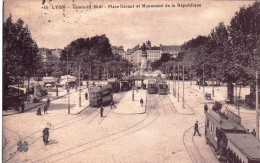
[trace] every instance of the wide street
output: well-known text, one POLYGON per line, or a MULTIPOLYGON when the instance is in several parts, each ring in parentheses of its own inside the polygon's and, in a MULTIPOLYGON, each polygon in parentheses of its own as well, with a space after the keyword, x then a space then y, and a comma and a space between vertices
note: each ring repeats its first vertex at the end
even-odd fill
MULTIPOLYGON (((67 113, 67 96, 56 100, 52 101, 47 114, 40 116, 36 116, 36 108, 21 114, 16 114, 3 117, 3 162, 76 162, 108 162, 181 162, 185 163, 194 162, 218 162, 215 156, 209 147, 205 144, 204 129, 204 124, 205 120, 203 106, 207 102, 210 109, 215 100, 204 100, 204 96, 201 87, 200 91, 197 85, 191 85, 187 80, 185 83, 185 109, 182 108, 182 84, 180 81, 180 102, 173 96, 172 91, 173 82, 170 80, 170 91, 168 95, 148 94, 146 90, 135 90, 135 101, 132 101, 132 91, 116 93, 114 97, 116 108, 111 109, 109 105, 104 107, 104 117, 100 117, 99 108, 88 107, 88 102, 84 99, 82 94, 82 110, 79 114, 73 115, 67 113), (49 144, 45 146, 42 139, 42 130, 48 123, 51 123, 49 144), (20 141, 28 141, 28 152, 17 152, 17 143, 20 141), (202 136, 193 136, 194 124, 197 119, 199 122, 199 129, 202 136), (142 108, 139 102, 140 98, 144 98, 145 104, 142 108)), ((241 108, 242 124, 251 130, 255 125, 255 120, 254 111, 241 108)), ((220 101, 225 98, 226 91, 224 86, 220 86, 215 88, 215 99, 220 101)), ((72 107, 77 105, 78 99, 78 91, 70 95, 72 107)), ((206 87, 205 91, 210 92, 211 87, 206 87)), ((229 109, 235 111, 233 106, 228 106, 229 109)))

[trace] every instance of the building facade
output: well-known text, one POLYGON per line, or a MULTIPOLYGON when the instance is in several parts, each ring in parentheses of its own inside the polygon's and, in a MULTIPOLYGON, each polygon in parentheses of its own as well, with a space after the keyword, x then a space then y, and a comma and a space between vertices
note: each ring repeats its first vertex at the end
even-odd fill
MULTIPOLYGON (((160 59, 163 53, 168 53, 172 56, 170 57, 177 58, 178 56, 178 54, 180 50, 180 46, 174 45, 167 46, 162 44, 158 47, 154 46, 154 47, 151 46, 151 42, 149 40, 146 42, 147 60, 150 63, 160 59)), ((127 50, 127 55, 130 55, 130 57, 128 57, 130 62, 137 64, 137 65, 141 65, 141 60, 142 50, 139 45, 134 48, 130 49, 127 50)))
POLYGON ((61 53, 61 49, 51 49, 43 48, 39 48, 38 50, 38 54, 42 56, 42 61, 44 62, 48 62, 59 61, 59 58, 61 53))

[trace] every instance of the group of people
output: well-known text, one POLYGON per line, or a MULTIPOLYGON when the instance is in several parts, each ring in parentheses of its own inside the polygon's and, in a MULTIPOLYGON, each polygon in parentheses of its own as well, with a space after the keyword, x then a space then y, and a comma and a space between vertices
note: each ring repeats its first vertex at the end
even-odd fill
MULTIPOLYGON (((50 104, 50 99, 48 98, 44 106, 44 114, 47 114, 47 111, 50 104)), ((41 107, 39 107, 37 111, 37 115, 41 115, 41 107)))

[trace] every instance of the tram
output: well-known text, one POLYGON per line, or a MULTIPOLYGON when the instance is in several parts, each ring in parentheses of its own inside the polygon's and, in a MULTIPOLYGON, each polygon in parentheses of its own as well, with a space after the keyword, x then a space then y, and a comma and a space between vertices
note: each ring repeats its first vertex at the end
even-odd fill
POLYGON ((148 79, 148 85, 147 89, 149 94, 157 94, 158 92, 157 82, 156 79, 152 78, 150 79, 148 79))
POLYGON ((217 110, 216 111, 210 110, 205 112, 206 122, 205 129, 206 143, 212 147, 217 155, 218 159, 222 162, 237 163, 260 163, 260 141, 256 137, 251 134, 247 133, 245 128, 241 124, 241 118, 232 112, 228 110, 224 114, 217 110))
POLYGON ((129 76, 125 76, 125 78, 124 76, 120 82, 120 90, 122 91, 126 91, 130 90, 130 89, 132 86, 132 82, 129 76))
POLYGON ((89 92, 90 100, 89 98, 90 102, 90 106, 99 106, 104 104, 109 103, 111 102, 113 98, 112 95, 112 86, 109 84, 104 85, 91 87, 90 86, 89 92))
POLYGON ((115 93, 119 91, 120 89, 120 84, 117 78, 111 78, 107 80, 107 83, 111 85, 112 87, 113 92, 115 93))
POLYGON ((168 86, 166 80, 162 78, 158 78, 157 81, 158 89, 158 93, 162 95, 167 95, 168 93, 168 89, 169 91, 168 86))

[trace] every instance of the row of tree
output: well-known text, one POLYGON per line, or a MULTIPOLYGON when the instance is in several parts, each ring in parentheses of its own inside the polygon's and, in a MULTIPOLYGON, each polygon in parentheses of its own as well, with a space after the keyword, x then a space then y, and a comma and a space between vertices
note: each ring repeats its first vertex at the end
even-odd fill
POLYGON ((240 8, 240 9, 231 20, 230 25, 226 26, 221 22, 218 26, 214 28, 208 36, 198 36, 195 38, 188 41, 181 46, 181 52, 183 56, 181 62, 185 64, 187 68, 191 70, 189 72, 191 76, 195 76, 201 79, 204 73, 205 78, 214 78, 221 82, 232 83, 243 85, 255 84, 255 78, 256 70, 260 68, 260 57, 259 53, 260 41, 259 37, 260 29, 259 21, 260 19, 259 8, 260 2, 256 2, 251 6, 246 7, 244 6, 240 8))
POLYGON ((38 48, 36 43, 32 38, 28 26, 24 24, 23 20, 19 19, 15 22, 13 22, 11 13, 10 15, 3 24, 3 92, 4 94, 8 93, 8 86, 10 85, 22 83, 24 80, 28 81, 28 88, 31 77, 42 77, 48 74, 48 76, 59 77, 67 74, 67 67, 69 75, 79 76, 79 69, 81 73, 81 77, 89 78, 91 74, 96 74, 100 78, 104 74, 111 77, 120 77, 123 71, 127 75, 132 68, 134 66, 118 54, 112 54, 111 45, 108 38, 105 35, 97 36, 90 38, 80 38, 72 42, 63 49, 60 58, 60 62, 43 62, 42 56, 38 52, 38 48))

